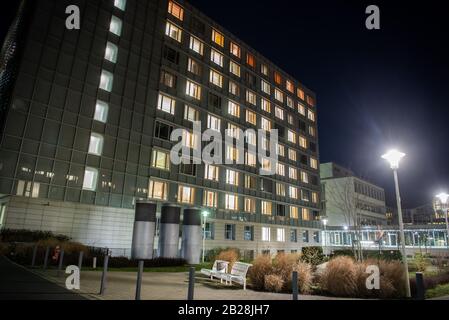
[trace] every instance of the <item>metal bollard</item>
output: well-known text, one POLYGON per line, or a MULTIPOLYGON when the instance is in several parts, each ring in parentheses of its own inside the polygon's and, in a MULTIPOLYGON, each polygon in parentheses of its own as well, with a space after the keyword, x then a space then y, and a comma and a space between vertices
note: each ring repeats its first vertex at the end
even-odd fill
POLYGON ((416 299, 419 300, 425 300, 425 289, 424 284, 423 273, 419 272, 416 272, 416 299))
POLYGON ((104 260, 102 276, 101 281, 100 291, 100 295, 103 295, 105 292, 107 284, 107 275, 108 267, 109 255, 105 255, 104 260))
POLYGON ((144 261, 142 260, 140 260, 138 264, 138 270, 136 287, 136 291, 135 300, 141 300, 141 286, 143 271, 144 265, 144 261))
POLYGON ((194 284, 195 278, 194 280, 195 272, 195 267, 190 267, 189 273, 189 277, 188 290, 187 300, 194 300, 194 284))
POLYGON ((33 249, 32 259, 31 263, 31 267, 34 267, 35 266, 37 251, 38 247, 36 244, 33 249))
POLYGON ((50 251, 50 247, 48 245, 46 248, 43 267, 44 270, 47 269, 48 261, 48 259, 50 251))
POLYGON ((93 269, 96 269, 97 261, 97 257, 93 257, 93 269))
POLYGON ((292 299, 294 300, 298 300, 298 273, 297 271, 293 271, 292 276, 292 295, 293 295, 292 299))
POLYGON ((79 254, 78 265, 79 271, 81 271, 82 267, 83 258, 84 252, 82 251, 81 250, 79 254))
POLYGON ((59 277, 61 273, 63 263, 64 255, 64 249, 62 249, 60 253, 60 255, 58 267, 57 276, 59 277))

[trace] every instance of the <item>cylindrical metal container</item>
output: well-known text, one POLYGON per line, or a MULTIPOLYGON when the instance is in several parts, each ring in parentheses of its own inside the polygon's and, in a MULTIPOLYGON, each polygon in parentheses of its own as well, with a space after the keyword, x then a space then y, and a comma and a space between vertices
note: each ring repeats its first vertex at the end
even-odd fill
POLYGON ((153 259, 153 252, 154 240, 156 225, 156 216, 157 204, 149 202, 141 201, 137 201, 135 207, 135 219, 133 231, 132 242, 131 255, 133 259, 153 259))
POLYGON ((200 262, 200 258, 202 247, 202 239, 201 216, 201 211, 197 209, 184 209, 183 219, 182 240, 182 245, 181 254, 184 259, 190 264, 197 264, 200 262))
POLYGON ((161 210, 161 214, 159 232, 159 257, 173 258, 178 257, 179 231, 179 227, 181 208, 177 206, 169 205, 163 205, 161 210))

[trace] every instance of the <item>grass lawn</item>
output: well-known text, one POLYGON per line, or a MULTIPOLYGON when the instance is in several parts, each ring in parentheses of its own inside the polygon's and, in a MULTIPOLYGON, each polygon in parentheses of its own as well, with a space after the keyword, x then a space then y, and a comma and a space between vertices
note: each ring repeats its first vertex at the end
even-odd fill
POLYGON ((433 289, 428 289, 426 292, 425 296, 428 300, 428 298, 433 298, 443 296, 449 296, 449 283, 447 284, 439 285, 437 286, 433 289))

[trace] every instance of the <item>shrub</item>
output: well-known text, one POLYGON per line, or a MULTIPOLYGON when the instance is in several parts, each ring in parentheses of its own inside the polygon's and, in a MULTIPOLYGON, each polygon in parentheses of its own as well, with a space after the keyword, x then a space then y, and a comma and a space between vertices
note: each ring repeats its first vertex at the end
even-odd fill
POLYGON ((71 239, 68 236, 60 234, 55 234, 50 231, 41 231, 18 229, 2 229, 0 232, 0 241, 5 242, 36 242, 40 240, 55 239, 61 241, 67 241, 71 239))
POLYGON ((220 252, 215 258, 214 260, 222 260, 230 262, 228 267, 230 271, 232 267, 235 262, 239 260, 240 254, 239 255, 239 250, 234 248, 230 248, 220 252))
MULTIPOLYGON (((434 275, 424 275, 423 279, 424 281, 424 287, 426 290, 435 288, 439 285, 449 284, 449 272, 443 272, 445 273, 441 273, 434 275)), ((410 283, 411 291, 412 295, 416 295, 416 279, 417 278, 413 277, 410 279, 410 283)))
POLYGON ((357 271, 355 262, 352 258, 344 256, 339 256, 330 260, 327 264, 326 268, 320 277, 320 284, 322 289, 335 296, 350 297, 356 296, 358 290, 357 281, 357 271))
POLYGON ((416 253, 413 258, 409 265, 409 270, 415 271, 422 272, 426 271, 427 268, 430 263, 430 260, 424 255, 420 253, 416 253))
MULTIPOLYGON (((292 271, 297 271, 298 275, 298 286, 299 292, 305 294, 310 293, 313 281, 313 278, 312 267, 310 264, 300 261, 298 261, 298 262, 294 267, 292 271)), ((290 288, 291 287, 292 279, 292 274, 290 273, 288 278, 287 278, 286 282, 290 284, 290 288)))
POLYGON ((301 260, 304 262, 312 264, 314 266, 316 266, 324 262, 324 257, 322 247, 318 247, 314 246, 315 247, 303 247, 302 249, 301 260))
POLYGON ((404 290, 402 290, 404 281, 401 277, 404 275, 402 265, 395 261, 387 261, 370 259, 364 262, 356 264, 356 280, 358 288, 357 297, 374 298, 392 298, 403 297, 404 290), (379 289, 369 290, 366 287, 366 280, 369 275, 366 270, 369 265, 375 265, 379 267, 380 276, 379 281, 379 289), (399 275, 399 279, 395 278, 399 275))
POLYGON ((265 282, 265 275, 272 274, 273 269, 272 265, 271 256, 269 255, 260 255, 252 262, 253 266, 249 270, 248 277, 254 290, 263 290, 265 282))
MULTIPOLYGON (((378 250, 366 250, 362 252, 365 259, 369 259, 388 260, 388 261, 392 260, 396 260, 400 261, 402 258, 401 254, 399 250, 383 250, 379 252, 378 250)), ((339 250, 334 250, 332 254, 332 257, 343 256, 347 256, 355 258, 354 253, 354 251, 350 249, 343 249, 339 250)))
POLYGON ((271 275, 266 275, 264 278, 264 289, 270 292, 281 292, 284 286, 284 282, 283 278, 279 275, 275 274, 269 274, 271 275))

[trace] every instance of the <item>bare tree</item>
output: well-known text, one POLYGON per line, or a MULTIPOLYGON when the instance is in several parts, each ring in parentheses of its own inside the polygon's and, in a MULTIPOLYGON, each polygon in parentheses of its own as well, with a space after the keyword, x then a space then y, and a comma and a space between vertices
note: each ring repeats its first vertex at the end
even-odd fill
MULTIPOLYGON (((348 177, 330 180, 326 184, 326 199, 333 204, 333 205, 343 216, 346 224, 350 231, 354 256, 357 260, 361 261, 363 258, 361 242, 361 209, 359 205, 360 201, 360 194, 355 191, 354 179, 348 177), (328 183, 335 184, 332 188, 328 183)), ((326 210, 329 210, 328 206, 326 210)))

